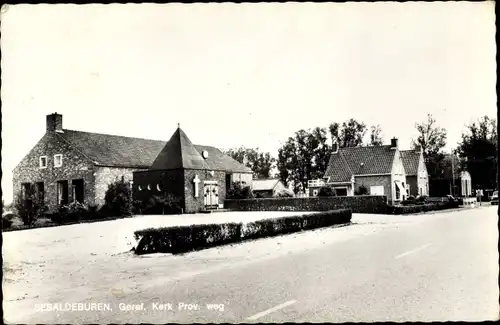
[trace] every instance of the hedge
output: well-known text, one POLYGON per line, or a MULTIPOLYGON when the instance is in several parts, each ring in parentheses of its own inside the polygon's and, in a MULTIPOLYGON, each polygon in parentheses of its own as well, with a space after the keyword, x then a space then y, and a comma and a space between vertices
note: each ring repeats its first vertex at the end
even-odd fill
POLYGON ((419 205, 395 206, 388 207, 391 214, 407 214, 423 212, 442 210, 446 209, 459 208, 459 202, 440 202, 438 203, 427 204, 419 205))
POLYGON ((340 209, 349 209, 354 213, 376 213, 387 214, 387 196, 382 196, 362 195, 360 196, 347 196, 325 197, 290 198, 282 197, 251 199, 243 199, 237 200, 225 199, 224 204, 225 208, 235 211, 328 211, 340 209))
POLYGON ((349 223, 352 216, 351 210, 347 209, 337 210, 296 216, 292 216, 280 218, 266 219, 248 223, 203 224, 195 225, 145 229, 134 232, 134 236, 138 243, 135 249, 135 253, 139 255, 151 253, 168 253, 177 254, 211 247, 240 242, 246 240, 268 237, 311 229, 331 226, 337 224, 349 223))

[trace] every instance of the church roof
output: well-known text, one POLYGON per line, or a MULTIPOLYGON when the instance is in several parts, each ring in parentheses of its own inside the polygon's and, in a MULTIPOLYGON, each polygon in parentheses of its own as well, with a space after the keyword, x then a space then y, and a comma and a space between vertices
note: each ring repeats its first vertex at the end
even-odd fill
POLYGON ((165 145, 158 155, 149 169, 154 170, 165 170, 182 168, 193 169, 210 169, 204 158, 202 156, 197 150, 184 132, 179 128, 174 133, 170 139, 165 145))
MULTIPOLYGON (((153 163, 165 147, 167 142, 160 140, 156 140, 105 134, 63 129, 63 132, 55 134, 62 138, 86 157, 92 160, 96 165, 113 167, 136 168, 146 169, 151 167, 153 163)), ((197 145, 193 146, 200 155, 205 149, 209 154, 205 162, 211 170, 220 170, 233 172, 252 173, 251 169, 240 163, 213 146, 197 145)))

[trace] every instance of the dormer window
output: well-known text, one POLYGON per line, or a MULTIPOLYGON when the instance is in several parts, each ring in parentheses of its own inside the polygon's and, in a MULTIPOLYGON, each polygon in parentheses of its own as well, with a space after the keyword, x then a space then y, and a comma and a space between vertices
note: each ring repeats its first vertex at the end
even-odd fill
POLYGON ((58 154, 54 155, 54 167, 61 167, 62 165, 62 158, 63 160, 62 154, 58 154))
POLYGON ((41 156, 39 160, 39 167, 42 168, 47 168, 47 157, 45 156, 41 156))

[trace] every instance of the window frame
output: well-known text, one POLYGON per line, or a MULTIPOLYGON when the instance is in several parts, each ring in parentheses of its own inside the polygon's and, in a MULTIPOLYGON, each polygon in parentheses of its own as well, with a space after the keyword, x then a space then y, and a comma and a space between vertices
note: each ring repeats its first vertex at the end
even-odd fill
POLYGON ((55 154, 54 157, 54 166, 55 168, 59 168, 62 167, 63 163, 63 155, 61 154, 55 154), (60 164, 58 165, 56 165, 57 158, 55 157, 60 157, 60 164))
POLYGON ((385 189, 383 185, 371 185, 369 191, 371 196, 372 195, 385 195, 385 189), (379 190, 382 189, 381 194, 378 192, 381 192, 376 190, 379 190), (375 191, 371 190, 374 189, 375 191), (375 192, 376 194, 372 193, 375 192))
POLYGON ((40 169, 44 169, 48 167, 48 160, 47 156, 40 156, 39 159, 39 167, 40 169), (45 159, 45 166, 42 166, 42 159, 45 159))

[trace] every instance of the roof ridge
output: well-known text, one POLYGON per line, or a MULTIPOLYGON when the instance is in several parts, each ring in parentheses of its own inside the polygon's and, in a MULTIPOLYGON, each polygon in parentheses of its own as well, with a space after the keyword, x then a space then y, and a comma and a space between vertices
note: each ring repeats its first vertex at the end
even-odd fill
POLYGON ((146 138, 135 137, 120 135, 106 133, 92 132, 78 130, 64 129, 63 130, 63 131, 80 132, 80 133, 93 134, 107 136, 119 137, 131 139, 145 140, 150 141, 160 141, 165 142, 168 140, 162 140, 146 138))
POLYGON ((376 148, 391 147, 391 145, 381 145, 377 146, 351 146, 339 148, 339 151, 342 150, 361 149, 368 148, 376 148))

